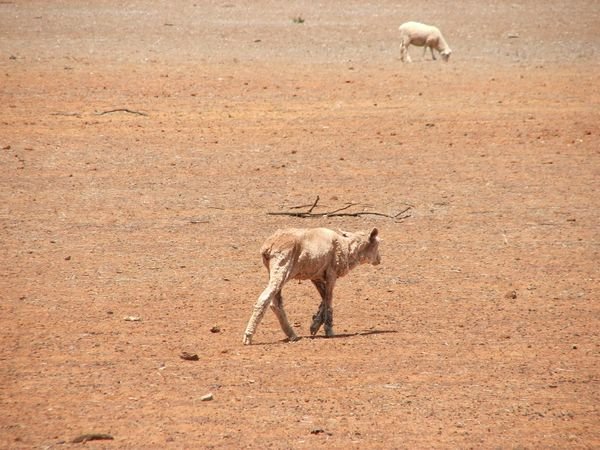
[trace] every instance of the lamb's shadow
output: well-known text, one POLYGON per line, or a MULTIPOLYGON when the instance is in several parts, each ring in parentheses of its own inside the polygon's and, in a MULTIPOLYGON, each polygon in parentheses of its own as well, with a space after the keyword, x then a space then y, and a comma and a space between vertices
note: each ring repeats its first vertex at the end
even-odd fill
MULTIPOLYGON (((314 336, 311 335, 307 336, 299 336, 299 338, 296 342, 305 339, 345 339, 354 337, 359 336, 366 336, 373 335, 386 334, 399 333, 395 330, 371 330, 369 331, 364 331, 352 333, 347 333, 335 334, 334 336, 328 337, 322 334, 314 336)), ((257 343, 253 345, 262 345, 264 346, 275 345, 283 343, 290 343, 289 339, 284 339, 273 342, 257 343)))
POLYGON ((373 335, 386 334, 399 333, 395 330, 371 330, 369 331, 364 331, 352 333, 345 333, 335 334, 334 336, 328 337, 324 335, 307 336, 308 339, 334 339, 349 338, 359 336, 366 336, 373 335))

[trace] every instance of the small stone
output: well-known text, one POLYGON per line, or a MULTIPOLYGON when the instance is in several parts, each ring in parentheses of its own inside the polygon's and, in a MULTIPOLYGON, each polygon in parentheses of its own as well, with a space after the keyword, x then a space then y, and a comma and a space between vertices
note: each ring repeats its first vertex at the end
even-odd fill
POLYGON ((112 435, 107 434, 103 433, 89 433, 91 434, 86 434, 78 436, 71 441, 73 443, 86 443, 87 441, 100 440, 112 440, 114 439, 112 435))
POLYGON ((505 298, 510 299, 515 299, 517 298, 517 294, 515 290, 511 290, 513 291, 509 291, 505 296, 505 298))
POLYGON ((321 428, 317 428, 312 430, 311 429, 311 434, 317 435, 320 434, 328 434, 326 435, 331 436, 334 434, 321 428))
POLYGON ((184 351, 180 354, 180 358, 186 360, 193 361, 197 361, 199 360, 199 356, 198 355, 194 353, 189 353, 184 351))
POLYGON ((206 394, 201 397, 200 398, 201 401, 210 401, 214 398, 212 393, 207 393, 209 394, 206 394))
POLYGON ((141 321, 141 317, 137 316, 125 316, 124 319, 126 321, 136 322, 141 321))
POLYGON ((220 333, 221 331, 220 327, 215 325, 216 326, 214 326, 210 329, 211 333, 220 333))

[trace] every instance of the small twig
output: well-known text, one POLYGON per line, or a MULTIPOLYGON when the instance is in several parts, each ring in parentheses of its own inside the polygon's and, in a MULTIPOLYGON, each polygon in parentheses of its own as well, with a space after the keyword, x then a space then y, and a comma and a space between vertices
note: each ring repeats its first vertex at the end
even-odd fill
POLYGON ((81 117, 81 114, 79 113, 74 112, 72 113, 60 112, 56 112, 54 113, 49 114, 51 115, 58 116, 77 117, 81 117))
POLYGON ((346 206, 339 208, 335 210, 323 213, 321 214, 324 215, 330 216, 335 215, 340 211, 346 210, 347 209, 353 206, 355 206, 355 203, 348 203, 346 206))
POLYGON ((305 218, 308 217, 319 217, 323 215, 319 214, 315 214, 303 212, 267 212, 268 215, 272 215, 276 216, 277 215, 297 217, 305 218))
POLYGON ((298 205, 289 207, 290 209, 294 209, 307 208, 311 206, 313 204, 305 204, 301 205, 298 205))
POLYGON ((340 213, 328 214, 327 217, 358 217, 364 215, 370 215, 381 216, 390 218, 394 217, 383 213, 373 212, 366 212, 362 211, 364 212, 346 213, 340 213))
POLYGON ((318 194, 313 204, 307 212, 308 213, 310 214, 312 211, 316 206, 319 201, 320 198, 318 194))
MULTIPOLYGON (((408 207, 398 213, 393 217, 396 218, 397 218, 407 212, 412 209, 412 206, 408 206, 408 207)), ((409 216, 406 217, 410 217, 410 214, 409 216)))
POLYGON ((398 215, 390 215, 378 212, 360 211, 362 212, 348 213, 342 213, 324 214, 324 216, 331 217, 340 217, 344 216, 351 217, 357 217, 361 216, 368 215, 380 216, 390 218, 397 219, 401 220, 407 217, 400 217, 399 219, 398 215))
POLYGON ((144 116, 148 116, 148 114, 142 112, 131 110, 127 108, 119 108, 115 109, 104 111, 95 114, 98 115, 103 115, 118 112, 124 112, 132 114, 144 116))

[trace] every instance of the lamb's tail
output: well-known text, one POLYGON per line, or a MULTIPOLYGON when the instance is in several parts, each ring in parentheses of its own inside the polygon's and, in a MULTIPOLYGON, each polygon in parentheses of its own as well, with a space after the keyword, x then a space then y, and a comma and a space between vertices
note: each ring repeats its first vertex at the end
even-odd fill
POLYGON ((268 268, 270 257, 269 253, 265 251, 265 252, 262 253, 262 260, 264 265, 268 268))
POLYGON ((267 269, 268 270, 271 257, 271 249, 267 247, 268 248, 263 248, 261 251, 262 260, 264 265, 267 269))

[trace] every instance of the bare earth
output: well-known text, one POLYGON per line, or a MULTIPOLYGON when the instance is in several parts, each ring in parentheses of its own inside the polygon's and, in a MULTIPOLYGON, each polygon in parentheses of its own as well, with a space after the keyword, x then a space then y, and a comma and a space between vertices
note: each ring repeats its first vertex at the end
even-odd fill
POLYGON ((84 433, 108 433, 115 439, 87 442, 90 448, 138 449, 145 448, 600 448, 600 8, 595 0, 502 2, 456 1, 291 1, 13 1, 0 3, 0 448, 73 448, 72 440, 84 433), (382 265, 360 267, 338 283, 335 294, 336 339, 310 338, 308 328, 320 298, 310 283, 289 283, 284 291, 288 314, 302 340, 287 344, 274 315, 269 310, 251 346, 241 346, 242 332, 267 278, 258 253, 263 240, 277 228, 290 226, 323 226, 353 230, 378 226, 382 239, 382 265), (439 25, 454 52, 448 64, 421 57, 421 49, 411 48, 414 64, 400 63, 397 26, 410 19, 439 25), (299 218, 266 214, 307 209, 319 195, 318 213, 356 203, 350 210, 394 214, 410 206, 410 217, 400 221, 381 216, 299 218), (198 354, 198 362, 180 359, 183 351, 198 354))

